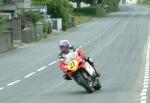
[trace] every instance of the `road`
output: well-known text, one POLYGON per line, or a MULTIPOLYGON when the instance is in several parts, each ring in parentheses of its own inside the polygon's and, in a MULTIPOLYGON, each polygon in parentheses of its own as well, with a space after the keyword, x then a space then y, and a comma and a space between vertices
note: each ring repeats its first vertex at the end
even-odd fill
MULTIPOLYGON (((139 6, 125 6, 125 5, 121 7, 119 12, 111 13, 104 17, 100 18, 96 18, 89 22, 85 24, 80 25, 67 31, 60 35, 55 36, 46 40, 30 44, 26 44, 25 46, 9 51, 0 55, 0 103, 140 103, 141 95, 142 91, 145 72, 144 73, 145 65, 149 62, 147 58, 146 60, 148 48, 148 38, 150 33, 149 29, 150 19, 150 9, 139 6), (58 65, 57 56, 59 52, 58 43, 62 39, 66 39, 70 40, 73 44, 81 47, 88 52, 86 54, 93 58, 96 66, 101 75, 102 89, 91 94, 87 94, 87 92, 73 81, 65 81, 62 77, 63 74, 60 70, 58 65)), ((150 92, 144 92, 146 93, 143 97, 143 102, 147 96, 147 103, 150 103, 150 92)), ((147 79, 149 80, 149 75, 147 79)))

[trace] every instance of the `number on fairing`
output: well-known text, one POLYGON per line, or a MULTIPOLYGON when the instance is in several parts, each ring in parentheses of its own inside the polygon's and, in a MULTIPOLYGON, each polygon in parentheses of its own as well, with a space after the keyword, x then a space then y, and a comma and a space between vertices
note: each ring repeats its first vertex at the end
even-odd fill
POLYGON ((68 64, 68 69, 71 70, 76 70, 78 65, 78 62, 75 60, 72 61, 72 62, 68 64))

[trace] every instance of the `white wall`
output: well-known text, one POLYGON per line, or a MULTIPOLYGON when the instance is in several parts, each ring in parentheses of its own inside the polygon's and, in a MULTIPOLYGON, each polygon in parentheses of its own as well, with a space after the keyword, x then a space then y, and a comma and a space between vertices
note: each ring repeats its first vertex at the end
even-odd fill
POLYGON ((136 4, 137 2, 137 0, 126 0, 126 4, 136 4))
MULTIPOLYGON (((91 5, 88 4, 84 4, 86 3, 81 2, 81 7, 87 7, 91 5)), ((75 7, 77 7, 76 3, 71 2, 69 3, 73 5, 73 7, 77 8, 75 7)))

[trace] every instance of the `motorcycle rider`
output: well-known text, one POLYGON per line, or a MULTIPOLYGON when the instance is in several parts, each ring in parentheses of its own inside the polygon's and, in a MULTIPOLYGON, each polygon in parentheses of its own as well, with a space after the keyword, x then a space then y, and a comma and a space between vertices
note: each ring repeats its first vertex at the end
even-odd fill
MULTIPOLYGON (((86 55, 85 51, 79 48, 74 47, 76 46, 71 46, 69 41, 67 40, 62 40, 59 42, 59 46, 61 53, 60 51, 58 58, 61 59, 59 60, 64 59, 65 55, 72 51, 73 52, 75 52, 76 51, 81 58, 82 58, 90 64, 94 69, 97 77, 101 76, 100 75, 95 68, 94 64, 91 58, 90 57, 86 57, 86 55)), ((65 73, 63 76, 63 78, 67 80, 71 80, 71 78, 65 73)), ((62 68, 60 64, 60 67, 64 72, 63 68, 63 66, 62 68)), ((61 61, 60 63, 62 63, 61 61)))

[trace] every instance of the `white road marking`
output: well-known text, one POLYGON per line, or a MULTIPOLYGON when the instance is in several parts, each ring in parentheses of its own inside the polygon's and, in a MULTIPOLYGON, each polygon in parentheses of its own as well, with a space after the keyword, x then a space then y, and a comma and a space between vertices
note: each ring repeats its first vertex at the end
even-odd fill
POLYGON ((141 103, 146 103, 146 101, 141 101, 141 103))
POLYGON ((147 96, 143 96, 142 95, 141 100, 146 100, 147 98, 147 96))
POLYGON ((7 85, 7 86, 11 86, 19 82, 21 82, 21 80, 17 80, 17 81, 12 82, 8 84, 7 85))
POLYGON ((149 85, 149 82, 144 82, 143 85, 149 85))
POLYGON ((54 61, 48 64, 49 66, 54 64, 58 61, 54 61))
POLYGON ((147 103, 147 93, 149 85, 149 75, 150 77, 149 71, 150 67, 149 69, 150 64, 149 66, 150 58, 149 60, 150 52, 150 37, 149 35, 148 46, 147 50, 146 59, 145 70, 143 84, 143 88, 141 92, 141 93, 140 97, 141 95, 140 99, 140 103, 147 103))
POLYGON ((85 47, 87 44, 88 43, 84 43, 85 47))
POLYGON ((84 46, 81 45, 78 47, 82 48, 84 46))
POLYGON ((35 72, 33 72, 29 74, 24 77, 24 78, 28 78, 37 73, 35 72))
POLYGON ((89 43, 91 43, 90 39, 88 42, 89 43))
POLYGON ((4 88, 5 87, 0 87, 0 90, 3 90, 4 88))
POLYGON ((45 67, 41 67, 41 68, 37 70, 38 72, 43 70, 47 68, 47 66, 43 66, 45 67))

